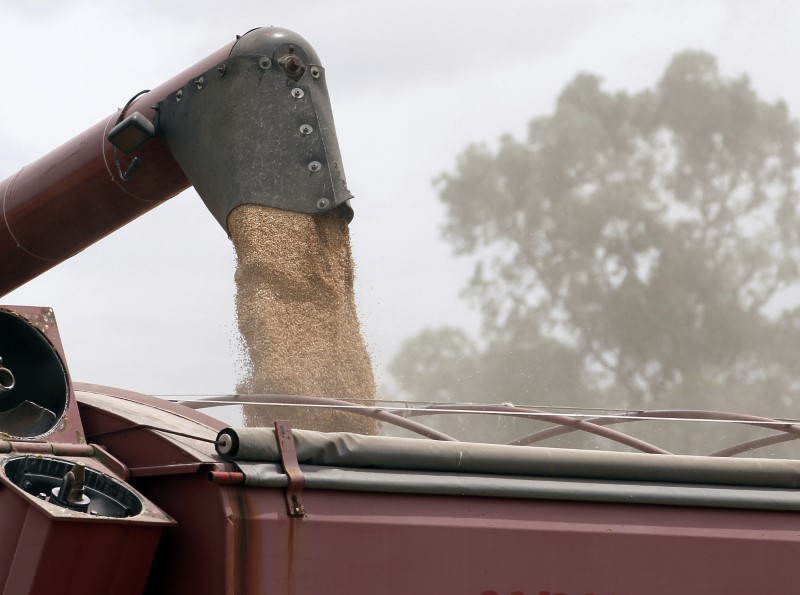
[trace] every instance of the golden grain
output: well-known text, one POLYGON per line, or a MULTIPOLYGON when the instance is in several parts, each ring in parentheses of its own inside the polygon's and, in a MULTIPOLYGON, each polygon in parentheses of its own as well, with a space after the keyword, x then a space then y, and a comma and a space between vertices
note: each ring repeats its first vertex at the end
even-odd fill
MULTIPOLYGON (((374 399, 376 391, 369 354, 361 334, 353 290, 354 270, 347 222, 336 211, 315 215, 296 213, 263 206, 246 204, 235 208, 229 216, 228 226, 237 253, 236 302, 239 327, 249 360, 249 372, 237 388, 240 393, 259 394, 264 393, 321 396, 349 399, 374 399)), ((349 413, 313 408, 247 406, 244 411, 248 425, 270 425, 274 419, 289 419, 293 426, 324 431, 346 431, 377 434, 377 423, 369 418, 349 413)))

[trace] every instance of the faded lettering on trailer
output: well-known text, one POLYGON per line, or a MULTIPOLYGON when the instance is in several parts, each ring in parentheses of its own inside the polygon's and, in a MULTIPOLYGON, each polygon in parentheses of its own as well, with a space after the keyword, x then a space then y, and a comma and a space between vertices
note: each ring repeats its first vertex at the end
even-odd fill
MULTIPOLYGON (((541 590, 537 591, 535 590, 530 592, 520 591, 514 591, 507 595, 533 595, 531 594, 540 595, 571 595, 568 593, 560 591, 552 592, 548 590, 541 590)), ((505 595, 493 590, 483 591, 480 595, 505 595)), ((582 593, 579 595, 600 595, 597 593, 595 593, 582 593)))

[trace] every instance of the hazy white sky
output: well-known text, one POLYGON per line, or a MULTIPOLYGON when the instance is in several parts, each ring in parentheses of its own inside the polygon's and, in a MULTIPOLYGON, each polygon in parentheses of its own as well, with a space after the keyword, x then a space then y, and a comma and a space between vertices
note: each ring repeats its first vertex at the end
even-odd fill
MULTIPOLYGON (((213 2, 208 0, 116 2, 0 0, 0 51, 5 58, 0 99, 0 180, 107 116, 139 90, 154 87, 247 30, 260 25, 277 25, 296 30, 314 45, 326 68, 339 138, 357 217, 352 224, 362 319, 380 377, 401 340, 428 325, 459 324, 474 328, 477 317, 458 296, 470 270, 438 238, 443 215, 431 183, 440 172, 453 167, 456 155, 470 142, 492 142, 503 133, 522 135, 530 118, 550 112, 559 91, 580 70, 603 75, 609 88, 640 89, 655 82, 674 52, 688 48, 706 49, 717 56, 724 73, 750 75, 757 91, 768 99, 785 98, 793 114, 800 113, 800 85, 794 71, 800 51, 800 3, 769 1, 456 1, 368 2, 364 0, 288 2, 213 2)), ((227 238, 193 191, 188 191, 1 300, 5 303, 54 306, 73 379, 161 394, 232 392, 237 374, 237 342, 233 306, 233 254, 227 238)))

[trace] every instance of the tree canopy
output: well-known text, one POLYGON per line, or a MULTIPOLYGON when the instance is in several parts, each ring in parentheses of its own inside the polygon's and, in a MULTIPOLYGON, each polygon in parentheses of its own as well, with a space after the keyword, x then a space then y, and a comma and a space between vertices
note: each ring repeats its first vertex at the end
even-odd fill
POLYGON ((800 231, 796 184, 798 128, 784 103, 760 100, 747 77, 723 77, 713 56, 696 50, 677 53, 654 88, 635 93, 606 91, 599 77, 580 73, 563 90, 551 115, 532 120, 525 140, 504 135, 494 147, 471 145, 458 157, 454 171, 442 174, 436 184, 447 214, 443 235, 457 254, 474 260, 474 273, 464 295, 481 311, 482 336, 474 338, 455 328, 429 329, 405 342, 390 368, 403 393, 416 399, 647 408, 711 408, 779 414, 800 390, 800 369, 793 360, 800 341, 800 310, 791 306, 792 291, 800 280, 800 231))

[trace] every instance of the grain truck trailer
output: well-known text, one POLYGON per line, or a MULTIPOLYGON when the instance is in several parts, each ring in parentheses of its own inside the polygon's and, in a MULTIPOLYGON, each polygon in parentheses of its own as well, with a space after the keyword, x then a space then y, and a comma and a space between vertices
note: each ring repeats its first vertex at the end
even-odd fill
MULTIPOLYGON (((398 406, 358 406, 331 398, 270 395, 175 401, 73 381, 53 310, 48 307, 0 306, 0 584, 5 594, 278 594, 355 593, 493 595, 775 594, 797 592, 794 563, 800 556, 800 461, 677 455, 614 429, 618 422, 663 417, 707 417, 772 429, 773 434, 714 454, 732 454, 798 437, 793 422, 702 412, 651 412, 590 418, 510 405, 472 409, 553 423, 551 434, 534 433, 509 446, 462 442, 416 421, 414 410, 398 406), (266 401, 272 404, 325 406, 375 418, 411 437, 369 436, 301 430, 281 421, 264 428, 234 428, 203 412, 216 406, 266 401), (539 447, 542 437, 581 430, 628 451, 539 447)), ((307 41, 285 29, 255 29, 159 87, 134 97, 124 108, 0 184, 0 294, 8 292, 193 184, 224 229, 227 215, 240 200, 313 214, 337 209, 349 219, 349 193, 335 136, 322 63, 307 41)), ((447 407, 423 407, 432 415, 447 407)))

